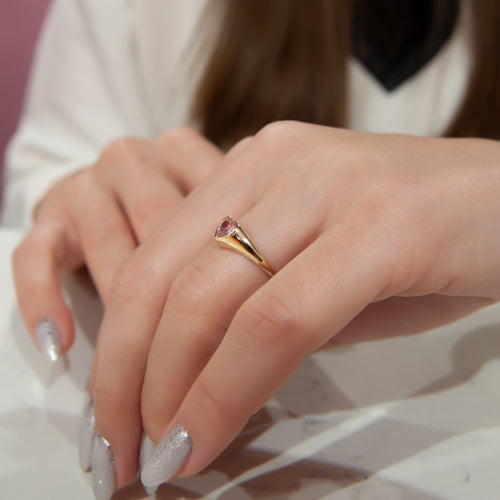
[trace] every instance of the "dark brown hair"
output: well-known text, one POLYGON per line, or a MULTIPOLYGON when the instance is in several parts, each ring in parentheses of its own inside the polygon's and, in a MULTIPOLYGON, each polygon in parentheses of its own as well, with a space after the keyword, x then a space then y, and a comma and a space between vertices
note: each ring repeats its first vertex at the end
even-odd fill
MULTIPOLYGON (((221 24, 194 100, 193 115, 200 123, 202 132, 216 144, 227 147, 243 137, 254 133, 267 123, 278 120, 289 119, 340 127, 346 126, 346 64, 351 48, 351 0, 216 0, 217 7, 223 7, 223 12, 218 12, 221 24)), ((500 62, 500 3, 496 0, 474 0, 470 6, 472 11, 473 67, 465 97, 445 135, 500 138, 500 62)))

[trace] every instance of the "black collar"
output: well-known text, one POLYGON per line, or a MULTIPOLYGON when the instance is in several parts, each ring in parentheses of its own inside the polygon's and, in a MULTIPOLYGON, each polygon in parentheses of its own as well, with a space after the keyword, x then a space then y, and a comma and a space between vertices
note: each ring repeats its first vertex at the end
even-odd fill
POLYGON ((353 54, 387 90, 391 91, 414 75, 434 57, 452 34, 458 14, 458 0, 353 0, 352 41, 353 54))

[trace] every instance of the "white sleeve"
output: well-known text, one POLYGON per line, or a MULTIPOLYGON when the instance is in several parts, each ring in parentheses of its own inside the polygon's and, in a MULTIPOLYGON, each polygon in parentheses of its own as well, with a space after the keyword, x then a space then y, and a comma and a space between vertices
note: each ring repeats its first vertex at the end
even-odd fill
POLYGON ((127 0, 55 0, 50 10, 38 44, 24 111, 19 128, 9 146, 6 157, 6 189, 4 199, 4 223, 10 225, 30 224, 34 206, 53 183, 71 173, 94 162, 101 149, 114 138, 126 135, 147 137, 153 133, 145 102, 134 43, 132 13, 127 0))

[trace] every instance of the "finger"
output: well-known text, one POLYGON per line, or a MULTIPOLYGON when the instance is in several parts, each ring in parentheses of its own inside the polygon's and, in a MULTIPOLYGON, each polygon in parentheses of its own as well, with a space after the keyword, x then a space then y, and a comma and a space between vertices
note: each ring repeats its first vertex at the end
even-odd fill
POLYGON ((34 341, 46 356, 53 361, 61 354, 65 353, 73 343, 74 337, 74 329, 70 312, 62 296, 58 273, 64 268, 77 265, 82 261, 81 253, 77 247, 69 243, 67 230, 64 225, 58 222, 51 222, 37 223, 15 250, 13 256, 13 264, 14 280, 21 314, 28 330, 32 336, 34 341))
MULTIPOLYGON (((236 253, 220 248, 212 238, 211 244, 191 263, 176 276, 170 289, 165 308, 151 347, 143 386, 141 407, 145 432, 154 442, 158 442, 189 389, 220 343, 234 315, 243 302, 267 280, 266 274, 253 263, 236 253)), ((272 267, 278 270, 311 243, 316 230, 298 203, 276 214, 269 225, 269 214, 275 205, 275 197, 267 197, 238 221, 249 235, 256 235, 254 242, 264 255, 273 255, 272 267)))
POLYGON ((474 297, 458 297, 433 294, 417 297, 392 297, 369 305, 326 344, 325 348, 347 345, 399 336, 411 335, 448 324, 481 308, 492 304, 492 300, 474 297))
POLYGON ((97 359, 90 388, 94 395, 96 425, 101 435, 105 437, 113 449, 116 463, 117 485, 124 484, 132 478, 137 469, 137 451, 142 431, 140 408, 141 391, 149 348, 161 315, 172 280, 207 244, 212 242, 215 227, 228 206, 232 206, 236 214, 245 213, 260 195, 256 191, 261 182, 246 182, 245 189, 228 190, 227 186, 239 182, 239 177, 222 169, 220 182, 209 183, 192 198, 186 198, 154 238, 141 246, 120 272, 113 286, 113 293, 107 306, 97 348, 97 359))
MULTIPOLYGON (((110 289, 115 273, 126 259, 130 257, 137 245, 128 223, 123 213, 113 197, 107 191, 92 185, 81 190, 82 194, 77 203, 72 205, 72 217, 84 256, 85 261, 103 302, 107 304, 110 289)), ((88 178, 81 181, 87 183, 88 178)))
POLYGON ((160 146, 162 153, 163 163, 162 161, 163 168, 182 190, 184 194, 188 194, 202 182, 221 162, 223 158, 222 152, 213 144, 205 138, 191 129, 186 127, 173 130, 159 137, 155 140, 160 146))
POLYGON ((147 480, 158 480, 161 470, 168 474, 172 473, 172 463, 182 469, 182 475, 194 474, 209 464, 236 436, 251 415, 261 408, 297 367, 304 355, 319 347, 335 332, 344 326, 382 291, 388 282, 382 260, 373 240, 367 241, 366 235, 359 235, 354 241, 352 231, 339 228, 328 236, 324 235, 294 259, 245 302, 239 310, 221 344, 190 390, 173 420, 180 423, 189 434, 189 440, 184 432, 178 436, 192 452, 186 464, 175 462, 175 454, 168 444, 170 437, 167 433, 166 441, 158 446, 157 451, 145 465, 142 475, 147 480), (373 248, 369 258, 357 248, 373 248))

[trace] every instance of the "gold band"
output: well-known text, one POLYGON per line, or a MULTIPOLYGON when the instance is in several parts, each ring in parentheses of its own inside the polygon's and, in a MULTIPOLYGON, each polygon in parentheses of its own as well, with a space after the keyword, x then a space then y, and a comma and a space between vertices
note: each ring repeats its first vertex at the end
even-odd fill
POLYGON ((271 278, 275 273, 272 267, 262 255, 246 233, 236 221, 230 217, 225 217, 220 222, 215 233, 215 239, 221 247, 230 249, 244 256, 256 264, 271 278))

